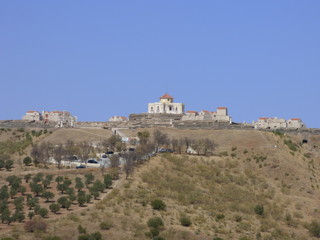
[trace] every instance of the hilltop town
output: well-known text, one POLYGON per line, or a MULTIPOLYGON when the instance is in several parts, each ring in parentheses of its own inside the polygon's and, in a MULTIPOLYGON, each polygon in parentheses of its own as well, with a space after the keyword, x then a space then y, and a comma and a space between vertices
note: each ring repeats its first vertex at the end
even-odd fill
POLYGON ((294 131, 308 131, 317 132, 317 129, 309 130, 300 118, 296 118, 286 119, 274 117, 262 117, 251 123, 240 123, 234 122, 228 111, 228 107, 218 106, 215 111, 202 110, 198 111, 191 110, 185 111, 185 104, 175 102, 173 97, 167 93, 160 97, 159 102, 148 103, 146 113, 131 113, 128 118, 124 116, 112 116, 105 122, 79 122, 77 117, 66 111, 42 111, 30 110, 25 113, 21 120, 10 120, 0 121, 0 127, 27 127, 50 128, 59 128, 63 127, 72 128, 127 128, 129 129, 141 127, 154 127, 156 126, 171 127, 182 129, 246 129, 269 130, 294 131))

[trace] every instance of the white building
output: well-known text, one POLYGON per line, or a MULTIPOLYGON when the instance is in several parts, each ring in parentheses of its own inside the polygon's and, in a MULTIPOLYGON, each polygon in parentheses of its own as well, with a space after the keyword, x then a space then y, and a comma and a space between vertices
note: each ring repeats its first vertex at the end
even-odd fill
POLYGON ((38 121, 42 120, 42 116, 41 116, 40 112, 32 110, 31 111, 27 111, 25 115, 22 118, 22 120, 33 121, 38 121))
POLYGON ((184 104, 182 103, 173 103, 173 97, 167 94, 166 94, 161 97, 160 98, 160 102, 153 103, 149 103, 148 106, 148 113, 156 113, 176 114, 183 114, 184 112, 184 104))
POLYGON ((297 118, 289 119, 291 120, 286 120, 282 118, 276 118, 278 117, 273 118, 263 117, 261 118, 259 118, 258 121, 255 121, 253 122, 254 128, 259 129, 273 129, 288 128, 295 129, 304 128, 305 126, 301 119, 297 118))
POLYGON ((206 111, 204 110, 200 112, 192 111, 187 111, 186 114, 182 118, 183 121, 208 121, 221 122, 225 122, 232 123, 232 118, 228 115, 228 111, 226 107, 218 107, 216 112, 212 112, 206 111))

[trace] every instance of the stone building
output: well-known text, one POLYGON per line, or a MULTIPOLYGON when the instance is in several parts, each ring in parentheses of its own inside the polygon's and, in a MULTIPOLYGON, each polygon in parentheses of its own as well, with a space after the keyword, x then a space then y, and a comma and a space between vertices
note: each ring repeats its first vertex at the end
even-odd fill
POLYGON ((71 115, 70 112, 64 111, 50 111, 52 112, 46 111, 42 111, 42 113, 41 113, 37 111, 28 111, 22 118, 23 120, 27 120, 42 121, 45 123, 51 122, 55 122, 59 127, 68 126, 74 127, 74 125, 77 121, 77 117, 71 115))
POLYGON ((42 120, 42 117, 40 112, 32 110, 28 111, 27 111, 25 115, 21 118, 23 119, 21 120, 34 121, 38 122, 42 120))
POLYGON ((259 118, 258 121, 255 121, 253 122, 254 128, 259 129, 279 129, 284 128, 297 129, 304 128, 305 126, 305 124, 299 118, 295 118, 288 120, 282 119, 284 118, 280 118, 274 117, 276 118, 261 117, 263 118, 259 118))
POLYGON ((148 113, 157 114, 183 114, 184 112, 184 104, 182 103, 175 103, 174 104, 173 99, 175 99, 168 94, 166 94, 161 97, 160 98, 160 102, 153 103, 149 103, 148 106, 148 113))
POLYGON ((232 118, 228 115, 228 111, 226 107, 218 107, 216 112, 212 112, 206 111, 204 110, 200 112, 192 111, 187 111, 185 115, 182 118, 183 121, 206 121, 221 122, 232 123, 232 118))
POLYGON ((128 121, 126 117, 122 116, 114 116, 110 118, 109 117, 109 122, 124 122, 128 121))

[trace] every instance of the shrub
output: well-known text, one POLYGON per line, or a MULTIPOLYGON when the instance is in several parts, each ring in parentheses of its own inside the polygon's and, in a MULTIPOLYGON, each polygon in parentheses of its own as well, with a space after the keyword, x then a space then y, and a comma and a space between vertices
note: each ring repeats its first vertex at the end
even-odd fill
POLYGON ((293 143, 291 139, 287 140, 284 140, 284 144, 286 144, 290 150, 295 151, 293 152, 297 151, 297 147, 299 147, 294 143, 293 143))
POLYGON ((215 238, 212 239, 215 240, 225 240, 219 237, 215 237, 215 238))
POLYGON ((103 230, 108 230, 112 227, 112 223, 104 221, 105 222, 101 222, 100 225, 100 229, 103 230))
POLYGON ((165 210, 166 206, 164 202, 163 201, 159 199, 156 199, 152 201, 151 204, 152 208, 155 210, 165 210))
POLYGON ((261 216, 264 214, 264 206, 261 204, 259 204, 255 206, 254 209, 255 213, 261 216))
POLYGON ((25 223, 24 227, 25 229, 25 231, 30 232, 40 231, 42 232, 46 231, 47 227, 47 224, 43 221, 42 220, 37 218, 38 219, 31 220, 25 223))
POLYGON ((28 156, 24 158, 23 161, 24 165, 28 166, 32 163, 32 159, 28 156))
POLYGON ((78 232, 81 234, 85 234, 86 232, 86 228, 84 228, 80 223, 78 226, 78 232))
POLYGON ((161 218, 159 217, 154 217, 149 219, 147 224, 148 224, 149 227, 156 228, 163 226, 164 226, 164 224, 161 218))
POLYGON ((160 233, 159 229, 157 228, 151 228, 150 231, 151 236, 154 237, 158 236, 160 233))
POLYGON ((312 236, 319 238, 320 238, 320 223, 316 221, 312 221, 312 222, 309 226, 308 228, 310 233, 312 234, 312 236))
POLYGON ((188 217, 181 217, 180 220, 181 225, 187 227, 191 226, 192 222, 191 221, 188 217))
POLYGON ((226 216, 223 214, 217 214, 216 217, 217 220, 220 220, 224 218, 226 216))

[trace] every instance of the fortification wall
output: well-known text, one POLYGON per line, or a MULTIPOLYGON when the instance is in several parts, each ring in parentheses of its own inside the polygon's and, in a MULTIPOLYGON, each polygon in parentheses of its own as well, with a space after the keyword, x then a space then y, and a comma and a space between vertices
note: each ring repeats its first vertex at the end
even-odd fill
POLYGON ((56 123, 52 122, 47 123, 41 122, 31 122, 20 120, 2 120, 4 121, 0 121, 0 128, 54 128, 56 125, 56 123))
POLYGON ((133 123, 138 123, 140 122, 144 124, 171 124, 172 121, 177 120, 181 120, 183 115, 184 114, 169 114, 163 113, 157 114, 147 113, 144 113, 140 114, 130 114, 129 119, 130 122, 133 123))

